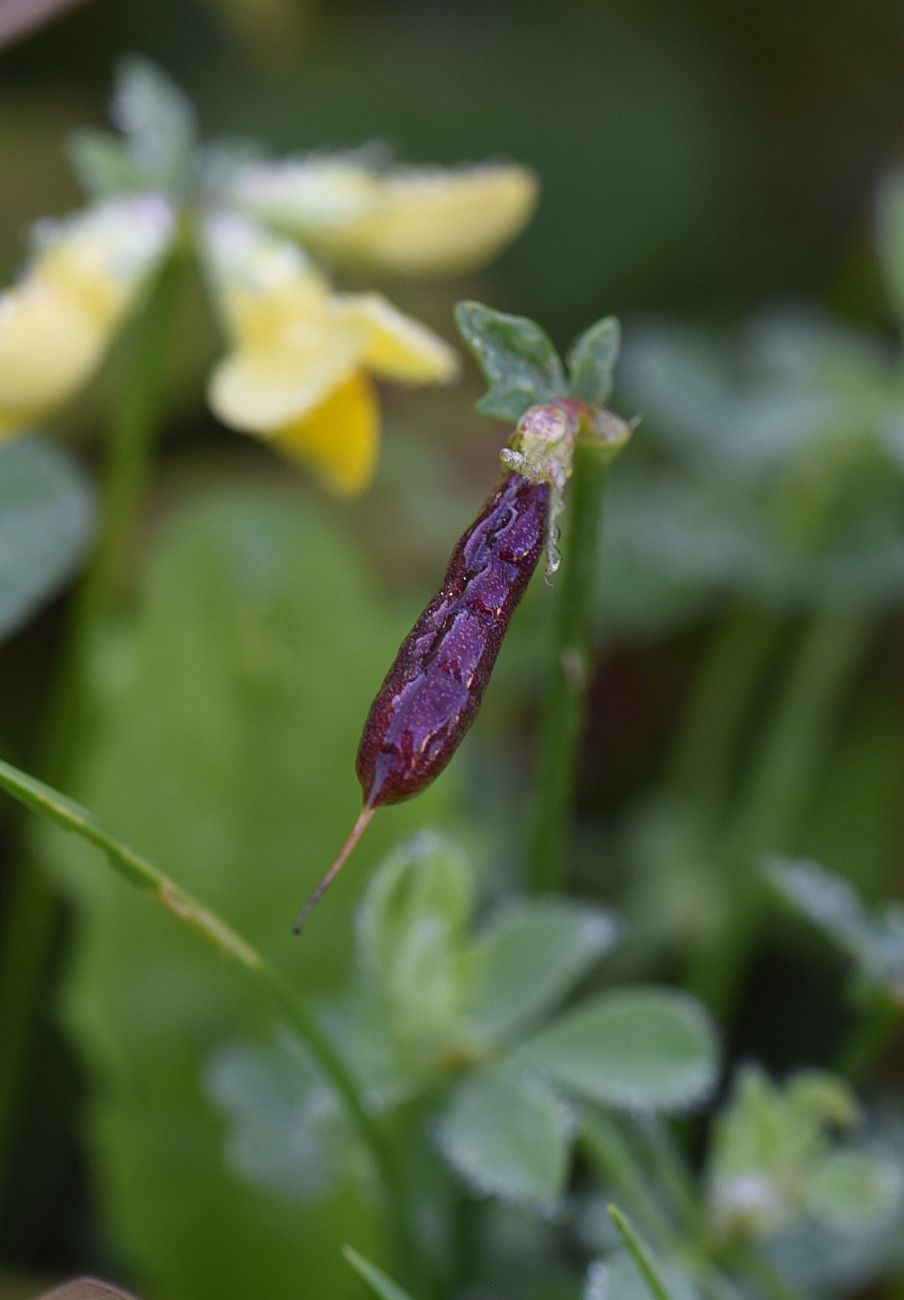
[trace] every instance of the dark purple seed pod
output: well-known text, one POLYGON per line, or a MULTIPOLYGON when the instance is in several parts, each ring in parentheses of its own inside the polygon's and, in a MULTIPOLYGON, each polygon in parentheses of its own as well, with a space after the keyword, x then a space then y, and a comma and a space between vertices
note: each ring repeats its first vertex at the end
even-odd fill
POLYGON ((506 475, 454 549, 443 583, 402 645, 370 709, 358 750, 356 768, 364 796, 364 807, 343 850, 303 910, 295 928, 298 933, 311 910, 339 872, 379 805, 401 802, 423 790, 446 767, 475 718, 506 631, 547 541, 551 486, 546 482, 531 482, 516 472, 506 475))

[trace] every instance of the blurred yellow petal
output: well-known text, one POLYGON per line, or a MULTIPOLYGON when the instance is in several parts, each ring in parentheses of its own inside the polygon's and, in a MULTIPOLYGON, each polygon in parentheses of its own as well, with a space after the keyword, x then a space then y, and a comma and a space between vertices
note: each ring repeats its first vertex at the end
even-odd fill
POLYGON ((334 298, 334 309, 339 319, 358 322, 369 332, 363 358, 365 366, 374 373, 411 384, 447 382, 456 376, 459 365, 457 354, 446 342, 421 323, 399 312, 388 300, 377 294, 363 294, 334 298))
POLYGON ((174 230, 174 215, 168 203, 157 195, 139 195, 109 201, 67 220, 41 222, 36 229, 38 249, 34 270, 47 284, 78 299, 101 327, 110 328, 130 305, 164 250, 174 230))
POLYGON ((39 232, 40 249, 22 282, 0 295, 0 436, 25 427, 47 416, 66 401, 96 368, 122 315, 131 304, 161 253, 173 227, 169 207, 155 199, 142 198, 113 202, 39 232))
POLYGON ((213 290, 230 332, 240 345, 250 348, 262 348, 278 342, 298 321, 325 315, 329 310, 329 290, 326 282, 300 248, 286 240, 269 234, 252 221, 238 215, 220 213, 208 219, 203 226, 202 247, 213 290))
POLYGON ((379 407, 372 384, 364 376, 356 375, 337 388, 328 399, 303 418, 292 422, 278 432, 271 441, 285 454, 310 466, 332 490, 344 495, 355 495, 363 491, 372 480, 379 450, 379 407))
POLYGON ((276 345, 237 350, 218 365, 212 376, 208 394, 211 407, 223 422, 244 431, 267 434, 307 414, 359 368, 367 338, 366 328, 355 322, 336 322, 329 318, 310 321, 298 320, 289 336, 276 345))
POLYGON ((489 261, 520 232, 535 207, 538 187, 533 173, 514 165, 484 166, 461 171, 421 170, 391 174, 382 181, 378 202, 367 212, 322 232, 315 244, 338 259, 410 276, 442 276, 469 273, 489 261))

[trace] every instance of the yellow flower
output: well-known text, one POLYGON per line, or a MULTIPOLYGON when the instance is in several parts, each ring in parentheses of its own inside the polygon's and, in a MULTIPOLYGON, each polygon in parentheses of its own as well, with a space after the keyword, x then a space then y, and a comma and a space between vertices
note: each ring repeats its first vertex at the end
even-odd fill
POLYGON ((204 223, 203 244, 211 279, 233 346, 211 376, 209 399, 214 412, 228 425, 262 437, 288 455, 305 461, 335 490, 348 493, 360 492, 372 478, 378 448, 379 420, 376 396, 366 375, 373 374, 412 384, 449 381, 457 371, 457 356, 444 341, 377 294, 336 294, 298 246, 262 230, 251 220, 232 214, 217 214, 204 223))
POLYGON ((0 295, 0 438, 11 435, 52 413, 69 398, 96 368, 119 321, 133 302, 173 230, 173 216, 168 204, 155 196, 116 199, 60 223, 43 223, 37 230, 37 252, 19 283, 0 295))
POLYGON ((240 207, 298 237, 312 250, 342 262, 407 275, 456 275, 468 273, 488 261, 520 231, 535 207, 538 188, 535 175, 518 165, 500 164, 457 169, 421 168, 381 172, 351 158, 313 158, 281 163, 256 164, 241 172, 234 184, 233 198, 240 207))

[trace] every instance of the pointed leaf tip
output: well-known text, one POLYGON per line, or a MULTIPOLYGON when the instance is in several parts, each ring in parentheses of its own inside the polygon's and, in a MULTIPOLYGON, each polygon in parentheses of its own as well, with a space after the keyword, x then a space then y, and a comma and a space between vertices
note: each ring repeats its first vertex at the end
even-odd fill
POLYGON ((553 345, 543 330, 528 318, 505 314, 473 301, 458 303, 455 312, 456 323, 464 341, 475 357, 489 383, 489 390, 477 405, 478 412, 514 423, 533 405, 552 401, 568 395, 568 385, 563 365, 553 345))

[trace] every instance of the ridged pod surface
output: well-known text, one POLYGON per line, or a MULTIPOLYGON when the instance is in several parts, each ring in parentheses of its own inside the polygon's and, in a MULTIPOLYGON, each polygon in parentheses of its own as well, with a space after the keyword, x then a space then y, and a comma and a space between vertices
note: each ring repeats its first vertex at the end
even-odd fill
POLYGON ((455 547, 442 585, 402 645, 372 705, 358 749, 356 770, 364 792, 365 810, 401 801, 419 793, 445 768, 473 722, 510 621, 542 553, 546 539, 550 490, 547 483, 531 483, 515 472, 504 478, 455 547))

